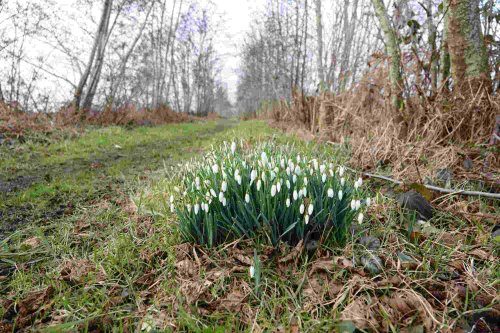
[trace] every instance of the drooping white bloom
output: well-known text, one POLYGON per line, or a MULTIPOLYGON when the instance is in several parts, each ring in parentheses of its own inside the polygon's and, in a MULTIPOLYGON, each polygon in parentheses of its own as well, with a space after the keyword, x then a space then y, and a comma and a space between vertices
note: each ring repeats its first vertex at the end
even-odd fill
POLYGON ((305 215, 304 220, 305 218, 305 224, 307 225, 309 222, 309 217, 310 219, 309 215, 305 215))
POLYGON ((220 192, 218 197, 220 202, 222 203, 224 198, 224 193, 222 192, 220 192))
POLYGON ((291 188, 291 184, 289 180, 287 178, 286 183, 286 185, 289 190, 291 188))
POLYGON ((227 174, 224 169, 222 169, 222 173, 223 179, 227 179, 227 174))
POLYGON ((309 204, 308 209, 308 215, 312 215, 314 208, 313 204, 311 204, 313 203, 309 204))
POLYGON ((327 192, 327 194, 329 198, 333 198, 334 194, 334 192, 332 188, 329 188, 327 192))
POLYGON ((340 182, 342 187, 343 186, 345 185, 345 179, 346 178, 342 177, 340 182))
POLYGON ((242 177, 238 174, 236 178, 235 179, 239 186, 240 184, 241 186, 242 181, 242 177))
POLYGON ((205 203, 202 203, 202 210, 204 210, 207 214, 209 211, 209 205, 205 203))
POLYGON ((358 179, 358 187, 361 187, 363 183, 363 181, 361 177, 358 179))
POLYGON ((169 200, 171 204, 174 202, 174 198, 173 195, 170 195, 170 196, 169 200))
POLYGON ((355 210, 356 208, 356 200, 352 199, 354 200, 351 200, 350 207, 351 205, 351 210, 355 210))
POLYGON ((256 170, 252 170, 251 172, 250 179, 251 177, 251 182, 253 182, 257 177, 257 172, 256 170))
POLYGON ((303 214, 305 210, 305 208, 304 204, 301 204, 300 208, 299 209, 300 214, 303 214))
POLYGON ((306 177, 304 177, 304 185, 306 185, 307 187, 308 183, 308 178, 306 177))
POLYGON ((280 166, 283 170, 285 167, 285 160, 283 159, 282 158, 280 162, 280 166))
POLYGON ((324 173, 324 172, 326 168, 326 166, 325 165, 321 165, 320 168, 320 172, 323 173, 324 173))
POLYGON ((358 189, 359 187, 358 181, 355 181, 354 186, 355 189, 358 189))
POLYGON ((293 193, 293 198, 295 202, 298 198, 298 194, 296 190, 294 190, 293 193))
POLYGON ((271 197, 274 197, 276 194, 276 189, 277 191, 276 185, 273 184, 271 188, 271 197))
POLYGON ((307 197, 307 190, 305 186, 302 190, 303 196, 306 197, 307 197))
POLYGON ((366 204, 369 208, 371 205, 371 199, 369 196, 366 200, 366 204))
POLYGON ((189 204, 187 204, 186 207, 188 212, 190 213, 192 208, 193 207, 189 204))
POLYGON ((258 192, 261 188, 262 182, 260 179, 257 181, 257 186, 256 184, 257 188, 258 192))
POLYGON ((211 188, 210 191, 211 196, 213 197, 217 197, 217 195, 215 191, 213 191, 215 190, 211 188))
POLYGON ((255 270, 254 266, 250 266, 249 271, 250 278, 254 278, 255 274, 255 270))
POLYGON ((174 187, 174 191, 178 193, 180 193, 180 191, 179 187, 175 186, 177 187, 174 187))
POLYGON ((172 204, 171 203, 170 208, 171 213, 174 213, 175 209, 174 204, 172 204))
POLYGON ((271 181, 275 179, 276 177, 276 173, 273 171, 272 170, 270 174, 271 178, 271 181))
POLYGON ((289 197, 288 199, 287 197, 286 202, 286 207, 290 207, 291 202, 289 197))
POLYGON ((300 175, 301 173, 301 169, 299 165, 298 164, 295 168, 294 172, 296 175, 300 175))
POLYGON ((217 164, 213 164, 215 165, 212 165, 212 170, 214 173, 218 173, 219 169, 219 168, 217 164))
POLYGON ((291 170, 290 172, 290 167, 287 167, 286 169, 286 173, 289 177, 291 170))
POLYGON ((298 162, 296 163, 300 163, 301 159, 300 155, 297 155, 296 161, 298 162))
POLYGON ((297 176, 294 174, 292 178, 292 182, 295 183, 296 183, 297 179, 297 176))
POLYGON ((261 154, 261 159, 264 166, 268 163, 267 155, 266 152, 263 151, 261 154))
POLYGON ((195 180, 196 187, 199 187, 200 185, 200 178, 198 177, 196 177, 195 180))
POLYGON ((360 209, 361 205, 361 201, 359 200, 356 201, 355 209, 358 210, 360 209))
POLYGON ((362 224, 364 217, 363 213, 359 213, 358 218, 358 223, 361 224, 362 224))
POLYGON ((236 169, 234 173, 234 177, 236 180, 237 177, 237 175, 238 177, 240 173, 239 169, 236 169))
POLYGON ((198 203, 194 205, 194 209, 195 215, 197 215, 199 211, 200 207, 200 206, 198 203))
POLYGON ((233 141, 231 145, 231 151, 233 155, 234 155, 234 154, 236 150, 236 142, 233 141))
POLYGON ((246 193, 245 196, 245 201, 246 203, 250 203, 250 197, 248 193, 246 193))
POLYGON ((276 189, 279 194, 281 190, 281 182, 278 182, 276 185, 276 189))
POLYGON ((227 205, 227 200, 224 196, 223 201, 222 203, 224 207, 227 205))
POLYGON ((340 166, 338 169, 338 172, 341 177, 343 176, 345 172, 345 168, 344 166, 340 166))
POLYGON ((332 169, 333 169, 333 163, 329 163, 329 168, 332 169))
POLYGON ((313 169, 309 169, 309 173, 312 177, 313 173, 313 169))
POLYGON ((226 192, 227 190, 227 182, 225 181, 223 181, 221 186, 222 192, 226 192))
POLYGON ((319 164, 317 160, 315 158, 313 161, 313 166, 315 170, 318 170, 319 166, 319 164))
POLYGON ((339 200, 342 200, 343 196, 343 194, 342 190, 339 190, 338 195, 339 200))
POLYGON ((327 178, 326 174, 323 173, 322 178, 322 182, 325 183, 326 182, 326 178, 327 178))
POLYGON ((332 178, 334 174, 332 169, 329 169, 329 173, 332 178))
POLYGON ((262 172, 262 173, 261 177, 262 181, 266 181, 266 176, 265 172, 262 172))

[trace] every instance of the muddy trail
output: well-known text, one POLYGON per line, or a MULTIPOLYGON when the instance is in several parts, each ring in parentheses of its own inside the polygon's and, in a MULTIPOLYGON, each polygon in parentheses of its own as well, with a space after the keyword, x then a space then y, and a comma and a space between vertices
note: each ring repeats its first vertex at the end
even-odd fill
POLYGON ((215 122, 152 127, 101 129, 89 130, 81 136, 67 141, 57 141, 47 144, 33 143, 20 143, 15 146, 0 146, 0 242, 23 225, 51 223, 58 219, 70 216, 77 207, 95 203, 104 198, 112 198, 123 195, 131 190, 132 182, 139 177, 144 178, 147 173, 165 166, 174 165, 180 160, 198 155, 202 151, 201 144, 215 134, 229 130, 235 126, 236 122, 228 120, 219 120, 215 122))

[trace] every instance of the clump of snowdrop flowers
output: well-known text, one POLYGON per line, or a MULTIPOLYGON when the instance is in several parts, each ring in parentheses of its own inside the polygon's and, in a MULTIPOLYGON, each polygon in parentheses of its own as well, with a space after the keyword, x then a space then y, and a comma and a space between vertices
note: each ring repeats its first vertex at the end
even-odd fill
POLYGON ((362 179, 352 182, 346 173, 345 167, 336 165, 334 161, 319 160, 302 153, 298 154, 293 147, 268 143, 259 144, 252 149, 244 150, 242 145, 240 150, 235 142, 210 151, 203 159, 188 163, 180 168, 182 182, 170 197, 167 206, 177 213, 181 234, 185 240, 211 247, 238 238, 252 238, 263 232, 269 233, 268 237, 259 237, 259 239, 270 239, 274 246, 281 240, 295 246, 310 230, 325 230, 327 226, 335 232, 329 232, 326 241, 329 245, 342 244, 347 239, 350 223, 364 223, 363 209, 371 203, 371 198, 362 199, 362 179))

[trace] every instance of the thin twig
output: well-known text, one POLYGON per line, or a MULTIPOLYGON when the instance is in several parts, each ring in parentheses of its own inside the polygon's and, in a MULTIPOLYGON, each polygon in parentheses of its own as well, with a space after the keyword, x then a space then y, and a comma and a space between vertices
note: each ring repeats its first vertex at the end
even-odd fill
MULTIPOLYGON (((456 195, 475 196, 491 198, 496 199, 500 199, 500 193, 492 193, 475 191, 471 191, 451 189, 447 189, 435 186, 429 185, 422 185, 426 188, 437 192, 450 194, 451 195, 456 195)), ((385 176, 364 172, 361 173, 366 176, 371 178, 375 178, 384 180, 400 185, 404 182, 397 180, 385 176)), ((357 171, 349 168, 345 168, 356 173, 357 171)))

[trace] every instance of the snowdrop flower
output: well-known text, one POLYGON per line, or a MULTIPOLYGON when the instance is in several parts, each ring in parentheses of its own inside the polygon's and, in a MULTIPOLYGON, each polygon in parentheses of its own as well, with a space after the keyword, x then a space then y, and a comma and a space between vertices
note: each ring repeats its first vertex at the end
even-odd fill
POLYGON ((306 177, 304 177, 304 185, 306 185, 307 187, 308 183, 308 178, 306 177))
POLYGON ((361 205, 361 201, 359 200, 357 200, 355 205, 355 209, 358 210, 360 209, 361 205))
POLYGON ((358 217, 357 220, 358 218, 358 223, 361 224, 362 224, 364 217, 363 213, 359 213, 358 217))
POLYGON ((202 206, 202 210, 204 210, 207 214, 209 211, 209 205, 205 203, 203 203, 202 206))
POLYGON ((309 222, 309 217, 310 219, 309 215, 305 215, 304 220, 305 218, 305 224, 307 225, 309 222))
POLYGON ((338 168, 338 172, 341 177, 344 175, 345 171, 345 167, 342 166, 338 168))
POLYGON ((314 208, 313 204, 309 204, 308 209, 308 215, 312 215, 314 208))
POLYGON ((266 165, 268 162, 267 156, 266 152, 262 152, 261 155, 261 159, 263 164, 266 165))
POLYGON ((210 191, 211 196, 213 197, 217 197, 217 195, 215 191, 211 188, 210 191))
POLYGON ((354 188, 357 189, 359 188, 359 185, 357 180, 354 184, 354 188))
POLYGON ((240 184, 241 186, 242 181, 242 177, 238 174, 236 178, 237 179, 235 179, 239 186, 240 184))
POLYGON ((257 172, 256 170, 252 170, 251 173, 250 177, 251 179, 251 184, 257 177, 257 172))
POLYGON ((222 203, 224 207, 227 205, 227 200, 224 196, 223 201, 222 203))
POLYGON ((303 196, 306 197, 307 195, 307 190, 305 186, 302 190, 303 196))
POLYGON ((371 205, 371 198, 369 197, 366 199, 366 203, 367 207, 370 207, 371 205))
POLYGON ((200 207, 200 206, 199 204, 195 204, 194 207, 194 211, 196 216, 197 215, 199 211, 200 207))
POLYGON ((188 212, 190 213, 192 208, 193 207, 189 204, 187 204, 186 207, 188 212))
POLYGON ((224 198, 224 193, 222 192, 220 192, 218 197, 220 202, 222 203, 224 198))
POLYGON ((250 197, 248 193, 246 193, 245 196, 245 201, 246 203, 250 203, 250 197))
POLYGON ((342 177, 340 182, 342 187, 343 186, 345 185, 345 179, 346 178, 342 177))
POLYGON ((263 182, 259 179, 257 182, 257 191, 259 191, 261 187, 262 183, 263 182))
POLYGON ((343 194, 342 190, 339 190, 338 195, 339 200, 342 200, 343 196, 343 194))
POLYGON ((301 205, 299 209, 300 214, 304 214, 305 209, 304 204, 301 204, 301 205))
POLYGON ((254 278, 255 274, 255 270, 254 266, 250 266, 249 271, 250 278, 254 278))
POLYGON ((285 160, 283 159, 282 158, 280 162, 280 166, 283 170, 285 167, 285 160))
POLYGON ((279 194, 281 190, 281 184, 279 181, 276 186, 276 189, 279 194))
POLYGON ((326 178, 327 178, 326 174, 323 173, 322 178, 322 182, 325 183, 326 182, 326 178))
POLYGON ((312 177, 313 174, 313 169, 309 169, 309 172, 312 177))
POLYGON ((175 201, 174 200, 173 194, 172 196, 171 194, 169 199, 171 204, 175 201))
POLYGON ((225 181, 223 181, 221 186, 222 192, 226 192, 227 190, 227 182, 225 181))
POLYGON ((219 169, 219 168, 217 164, 213 164, 215 165, 212 165, 212 169, 213 173, 218 173, 219 169))
POLYGON ((234 177, 235 179, 239 176, 240 172, 239 169, 236 169, 234 173, 234 177))
POLYGON ((333 169, 333 163, 329 163, 329 169, 333 169))
POLYGON ((287 197, 286 202, 286 206, 287 208, 290 207, 291 202, 289 197, 288 199, 287 197))
POLYGON ((318 170, 319 166, 319 164, 317 160, 315 158, 313 161, 313 166, 315 170, 318 170))
POLYGON ((361 177, 358 179, 358 187, 361 187, 363 183, 363 181, 361 177))
POLYGON ((325 165, 321 165, 320 168, 320 172, 323 173, 324 173, 325 169, 326 169, 325 165))
POLYGON ((175 186, 177 187, 174 187, 174 191, 178 193, 180 193, 180 191, 179 187, 175 186))
POLYGON ((271 197, 274 197, 276 195, 276 191, 277 189, 276 185, 273 184, 271 188, 271 197))
POLYGON ((356 200, 352 199, 354 200, 351 200, 350 207, 351 205, 351 210, 355 210, 356 208, 356 200))
POLYGON ((297 155, 297 159, 296 157, 297 163, 300 163, 301 159, 300 155, 297 155))
POLYGON ((276 177, 276 173, 273 171, 271 171, 271 181, 275 179, 276 177))
POLYGON ((292 178, 292 182, 295 183, 296 183, 297 179, 297 176, 294 174, 292 178))
POLYGON ((266 177, 265 172, 262 172, 262 173, 261 177, 262 181, 266 181, 266 177))
POLYGON ((286 185, 289 190, 291 188, 291 184, 289 180, 286 180, 286 185))
POLYGON ((170 208, 171 213, 174 213, 175 209, 174 205, 172 204, 171 203, 170 208))
POLYGON ((295 202, 298 198, 298 194, 296 190, 294 190, 293 193, 293 198, 295 202))
POLYGON ((286 169, 286 173, 289 177, 291 170, 290 172, 290 167, 287 167, 286 169))
POLYGON ((332 169, 329 169, 329 173, 332 178, 334 174, 332 169))
POLYGON ((297 165, 295 168, 294 172, 296 175, 300 175, 301 171, 300 166, 297 165))
POLYGON ((329 198, 333 198, 334 194, 334 192, 332 188, 329 188, 327 192, 329 198))
POLYGON ((231 151, 233 155, 234 155, 234 154, 236 150, 236 143, 233 141, 231 145, 231 151))
POLYGON ((200 178, 198 177, 196 177, 195 180, 196 187, 199 187, 200 185, 200 178))

